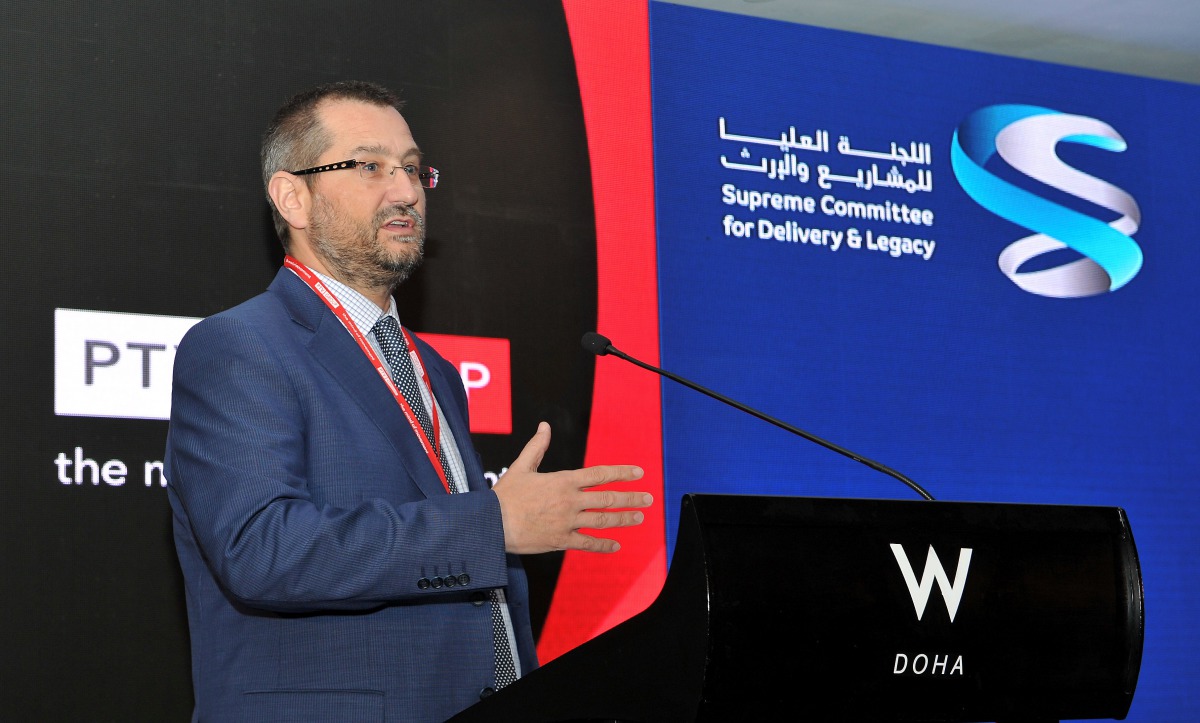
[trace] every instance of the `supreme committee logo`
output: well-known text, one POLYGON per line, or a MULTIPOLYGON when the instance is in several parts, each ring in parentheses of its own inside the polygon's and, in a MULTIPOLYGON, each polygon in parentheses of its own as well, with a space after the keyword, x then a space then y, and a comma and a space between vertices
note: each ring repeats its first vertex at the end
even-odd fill
POLYGON ((1097 119, 1030 105, 1003 104, 984 107, 969 115, 955 130, 951 146, 951 168, 964 191, 976 202, 994 214, 1035 232, 1010 243, 997 258, 1001 271, 1020 288, 1037 295, 1060 298, 1086 297, 1116 290, 1128 283, 1139 271, 1144 261, 1140 247, 1132 238, 1141 223, 1140 209, 1133 197, 1120 188, 1066 164, 1056 153, 1059 142, 1083 144, 1111 152, 1123 152, 1128 146, 1118 132, 1109 125, 1097 119), (1119 215, 1108 222, 1058 203, 1016 185, 987 169, 997 157, 1018 173, 1119 215), (1028 264, 1041 256, 1069 248, 1079 255, 1047 268, 1028 268, 1058 261, 1054 258, 1028 264))

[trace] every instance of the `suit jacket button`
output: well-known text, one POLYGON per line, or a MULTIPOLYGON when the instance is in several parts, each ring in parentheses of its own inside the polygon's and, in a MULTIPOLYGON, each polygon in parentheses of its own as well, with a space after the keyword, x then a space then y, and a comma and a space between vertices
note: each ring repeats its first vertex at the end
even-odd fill
POLYGON ((482 606, 487 599, 487 594, 478 591, 471 594, 470 599, 471 603, 476 606, 482 606))
POLYGON ((447 575, 443 580, 446 587, 455 587, 458 583, 457 577, 453 575, 447 575))
POLYGON ((439 576, 434 576, 430 581, 431 587, 435 589, 442 588, 444 580, 439 576))
POLYGON ((430 587, 431 583, 429 579, 422 577, 417 582, 417 587, 422 590, 428 589, 430 587))
POLYGON ((457 579, 459 585, 465 586, 470 583, 470 576, 464 572, 459 575, 457 579))
POLYGON ((495 689, 490 686, 481 689, 479 696, 481 700, 489 697, 495 693, 495 689))

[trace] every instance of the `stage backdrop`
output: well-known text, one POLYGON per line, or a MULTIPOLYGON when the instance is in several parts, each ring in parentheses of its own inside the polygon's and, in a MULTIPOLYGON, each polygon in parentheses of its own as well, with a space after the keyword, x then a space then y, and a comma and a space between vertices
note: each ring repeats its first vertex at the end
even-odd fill
POLYGON ((528 558, 541 657, 547 661, 639 611, 655 597, 667 570, 680 494, 692 491, 915 498, 900 482, 610 358, 597 361, 579 350, 579 335, 596 328, 623 348, 912 476, 940 499, 1115 505, 1128 510, 1146 576, 1147 645, 1130 721, 1196 720, 1197 626, 1184 606, 1196 591, 1196 424, 1183 412, 1197 389, 1187 366, 1198 302, 1183 281, 1197 262, 1187 172, 1200 158, 1188 128, 1200 105, 1197 88, 778 23, 643 0, 397 2, 193 4, 189 8, 62 2, 0 9, 5 105, 0 208, 14 261, 3 297, 9 341, 0 516, 3 577, 0 720, 187 720, 191 705, 185 617, 160 469, 174 344, 193 322, 262 291, 280 263, 256 164, 259 134, 285 97, 319 82, 355 77, 401 89, 415 136, 445 180, 430 196, 429 261, 398 296, 404 322, 431 337, 459 367, 470 393, 476 444, 491 475, 500 474, 542 418, 556 430, 544 470, 607 462, 638 462, 659 499, 642 528, 618 534, 625 548, 615 556, 553 555, 528 558))

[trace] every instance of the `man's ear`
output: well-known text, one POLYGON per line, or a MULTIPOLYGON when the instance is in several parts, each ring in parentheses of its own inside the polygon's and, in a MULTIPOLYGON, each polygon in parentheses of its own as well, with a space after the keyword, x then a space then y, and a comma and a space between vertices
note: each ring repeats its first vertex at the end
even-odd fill
POLYGON ((267 186, 268 193, 276 209, 292 228, 303 229, 308 226, 309 212, 311 205, 311 194, 306 183, 302 179, 280 170, 271 176, 267 186))

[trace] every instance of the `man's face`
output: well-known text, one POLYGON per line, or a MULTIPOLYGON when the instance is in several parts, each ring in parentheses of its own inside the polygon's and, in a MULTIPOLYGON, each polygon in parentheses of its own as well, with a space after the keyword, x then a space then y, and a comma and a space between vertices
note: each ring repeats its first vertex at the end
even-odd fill
MULTIPOLYGON (((313 186, 313 200, 307 231, 311 246, 332 276, 356 288, 395 288, 421 263, 425 231, 425 190, 400 169, 380 183, 364 180, 355 168, 317 174, 313 186)), ((376 106, 355 101, 333 101, 322 104, 318 111, 324 126, 333 139, 329 148, 319 157, 316 166, 350 159, 379 162, 385 169, 420 163, 421 156, 405 120, 394 108, 376 106)))

